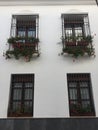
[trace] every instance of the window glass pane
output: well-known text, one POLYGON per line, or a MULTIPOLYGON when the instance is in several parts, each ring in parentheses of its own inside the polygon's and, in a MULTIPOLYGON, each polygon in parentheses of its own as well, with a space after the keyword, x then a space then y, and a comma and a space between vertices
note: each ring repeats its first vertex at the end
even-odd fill
POLYGON ((13 100, 21 100, 22 90, 20 89, 14 89, 13 92, 13 100))
POLYGON ((22 29, 18 29, 18 37, 25 37, 26 35, 26 30, 21 28, 22 29))
POLYGON ((32 108, 33 110, 32 105, 32 101, 25 101, 24 106, 24 112, 27 112, 32 113, 32 108))
POLYGON ((82 108, 85 108, 90 107, 90 101, 82 101, 82 108))
POLYGON ((29 100, 32 99, 32 89, 25 89, 25 94, 24 98, 29 100))
POLYGON ((70 99, 77 99, 77 89, 70 89, 69 91, 70 95, 70 99))
POLYGON ((28 37, 36 37, 36 33, 35 29, 31 28, 29 28, 28 31, 28 37))
POLYGON ((26 88, 31 87, 31 89, 33 84, 31 83, 25 83, 25 86, 26 88))
POLYGON ((67 28, 66 27, 65 32, 66 37, 71 37, 72 35, 72 28, 67 28))
POLYGON ((88 87, 88 82, 80 82, 80 87, 88 87))
POLYGON ((20 111, 21 109, 21 102, 13 102, 13 111, 16 112, 20 111))
POLYGON ((78 102, 76 101, 70 100, 70 105, 73 104, 77 105, 78 102))
POLYGON ((83 36, 82 32, 82 28, 80 27, 75 27, 74 30, 75 30, 75 34, 76 38, 78 36, 83 36))
POLYGON ((30 30, 28 32, 28 37, 32 37, 33 36, 33 32, 34 31, 30 30))
POLYGON ((81 95, 81 99, 89 99, 89 92, 87 88, 81 88, 80 91, 81 95))
POLYGON ((75 82, 70 82, 69 85, 69 87, 77 87, 77 83, 75 82))
POLYGON ((28 106, 32 107, 32 101, 25 101, 24 104, 26 106, 28 106))
POLYGON ((14 86, 12 87, 17 88, 22 88, 22 83, 14 83, 14 86))

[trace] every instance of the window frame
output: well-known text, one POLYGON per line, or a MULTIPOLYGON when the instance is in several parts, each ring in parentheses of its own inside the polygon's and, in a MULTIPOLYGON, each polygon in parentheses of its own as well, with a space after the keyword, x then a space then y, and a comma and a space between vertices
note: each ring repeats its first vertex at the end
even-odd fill
POLYGON ((27 34, 28 32, 28 28, 32 27, 32 30, 35 30, 35 38, 38 38, 39 32, 39 15, 37 14, 26 14, 22 15, 20 14, 18 15, 12 15, 11 25, 10 36, 13 37, 17 37, 18 35, 18 29, 20 28, 24 30, 25 28, 25 36, 23 37, 28 37, 28 38, 30 37, 26 35, 29 35, 27 34), (19 22, 20 20, 20 24, 19 22))
MULTIPOLYGON (((70 116, 95 116, 95 111, 93 97, 92 86, 91 81, 91 77, 90 73, 67 73, 67 80, 68 94, 69 106, 69 110, 70 116), (79 104, 79 108, 80 106, 81 110, 86 108, 84 107, 83 109, 83 101, 86 102, 88 101, 90 104, 89 103, 91 110, 91 112, 87 113, 88 112, 84 113, 83 114, 80 110, 80 113, 72 113, 71 110, 71 105, 75 103, 76 102, 75 106, 76 105, 79 104), (81 92, 81 90, 84 88, 84 90, 87 89, 89 96, 88 94, 89 98, 87 99, 83 98, 81 92), (76 88, 76 92, 77 94, 76 93, 77 98, 75 97, 77 99, 71 99, 70 96, 70 90, 73 89, 75 90, 76 88), (84 86, 80 87, 81 82, 85 82, 88 83, 88 86, 84 87, 83 87, 84 86), (69 87, 70 82, 75 83, 76 83, 76 87, 69 87), (76 79, 77 78, 79 79, 76 79)), ((87 103, 86 104, 87 106, 87 103)))
POLYGON ((76 14, 68 13, 70 14, 66 13, 61 15, 62 23, 62 36, 65 40, 66 36, 65 31, 67 27, 68 29, 68 25, 72 30, 72 35, 74 38, 75 34, 75 27, 82 27, 82 36, 86 36, 91 35, 90 26, 89 21, 89 17, 87 13, 81 14, 83 13, 76 14))
MULTIPOLYGON (((8 109, 7 116, 10 117, 32 117, 33 115, 34 99, 34 76, 35 78, 34 74, 11 74, 11 78, 10 89, 9 100, 8 109), (21 91, 21 99, 13 99, 15 98, 14 95, 14 90, 18 90, 20 89, 21 91), (31 97, 27 98, 29 99, 25 99, 25 93, 27 89, 30 90, 32 89, 32 93, 31 93, 29 93, 29 97, 30 95, 31 94, 31 97), (14 83, 21 83, 22 85, 22 87, 20 88, 18 87, 20 86, 16 87, 14 85, 14 83), (24 85, 27 83, 32 83, 32 86, 27 87, 27 86, 25 87, 24 85), (15 104, 13 103, 19 103, 18 104, 19 105, 20 103, 20 106, 17 107, 17 104, 16 104, 16 110, 14 107, 15 104), (14 81, 16 77, 17 81, 17 82, 14 81), (19 110, 18 114, 17 111, 17 110, 19 110), (21 81, 22 79, 24 81, 21 81), (29 105, 26 104, 30 103, 29 104, 29 105), (20 81, 18 81, 19 79, 20 81), (26 79, 27 78, 29 79, 26 79)), ((19 92, 18 95, 19 97, 19 92)))

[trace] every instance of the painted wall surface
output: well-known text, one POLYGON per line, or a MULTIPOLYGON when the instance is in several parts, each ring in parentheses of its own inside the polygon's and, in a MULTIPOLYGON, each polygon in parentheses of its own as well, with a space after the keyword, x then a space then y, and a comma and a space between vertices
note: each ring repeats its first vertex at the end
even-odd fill
POLYGON ((92 87, 93 92, 96 115, 97 117, 98 115, 98 70, 98 34, 98 7, 96 6, 1 6, 0 9, 0 118, 7 117, 7 112, 9 96, 10 86, 11 74, 20 73, 34 73, 35 75, 34 94, 34 117, 69 117, 68 95, 66 74, 69 73, 87 73, 91 73, 92 87), (8 47, 7 43, 7 39, 10 35, 10 31, 11 21, 12 14, 39 14, 39 32, 40 46, 40 50, 41 54, 39 58, 32 58, 31 62, 26 62, 22 59, 18 60, 12 59, 6 60, 4 56, 3 58, 3 53, 8 47), (94 37, 93 43, 96 51, 96 55, 95 59, 94 57, 88 58, 90 57, 85 57, 79 58, 74 60, 74 58, 67 56, 61 56, 60 54, 62 51, 62 44, 60 44, 61 40, 62 33, 61 14, 63 13, 88 13, 89 17, 91 32, 91 34, 95 36, 94 37))

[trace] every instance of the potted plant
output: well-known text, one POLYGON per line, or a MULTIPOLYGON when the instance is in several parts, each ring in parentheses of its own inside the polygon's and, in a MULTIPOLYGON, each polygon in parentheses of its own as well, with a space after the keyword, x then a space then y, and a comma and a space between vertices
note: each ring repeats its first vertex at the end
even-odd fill
POLYGON ((73 56, 73 57, 77 57, 76 58, 80 56, 84 56, 85 54, 89 56, 95 56, 95 49, 93 48, 92 41, 92 36, 88 35, 90 36, 82 37, 79 36, 75 37, 71 37, 71 39, 67 39, 69 38, 67 36, 66 39, 64 43, 65 43, 63 46, 62 52, 63 50, 62 54, 65 53, 67 53, 73 56), (75 42, 72 42, 73 41, 75 42))
POLYGON ((63 52, 70 54, 74 57, 77 58, 79 56, 83 56, 84 54, 84 50, 83 50, 79 47, 72 48, 66 47, 63 49, 63 52))
POLYGON ((65 37, 65 46, 76 46, 76 37, 75 36, 71 36, 69 37, 65 37))
POLYGON ((8 38, 7 42, 10 44, 20 43, 18 42, 22 43, 24 42, 27 43, 25 42, 30 43, 38 43, 39 41, 39 39, 34 37, 12 37, 8 38))
POLYGON ((86 36, 84 36, 80 38, 77 42, 77 45, 80 46, 87 46, 92 43, 93 37, 90 35, 86 36))
POLYGON ((25 61, 30 61, 31 57, 32 59, 33 54, 35 54, 35 53, 39 56, 38 48, 38 44, 39 40, 38 38, 30 37, 29 38, 25 37, 10 37, 8 40, 8 44, 9 42, 10 46, 12 45, 11 49, 8 49, 5 54, 7 60, 7 58, 15 57, 15 59, 19 59, 20 57, 24 57, 25 59, 25 61))

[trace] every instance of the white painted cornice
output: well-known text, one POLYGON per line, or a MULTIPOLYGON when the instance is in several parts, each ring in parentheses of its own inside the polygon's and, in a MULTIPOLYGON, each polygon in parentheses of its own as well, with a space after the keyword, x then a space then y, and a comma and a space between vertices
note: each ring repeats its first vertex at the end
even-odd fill
POLYGON ((0 0, 0 4, 1 6, 5 5, 3 6, 8 6, 12 5, 16 6, 19 5, 17 6, 21 5, 19 6, 24 5, 95 5, 96 4, 96 0, 0 0))

